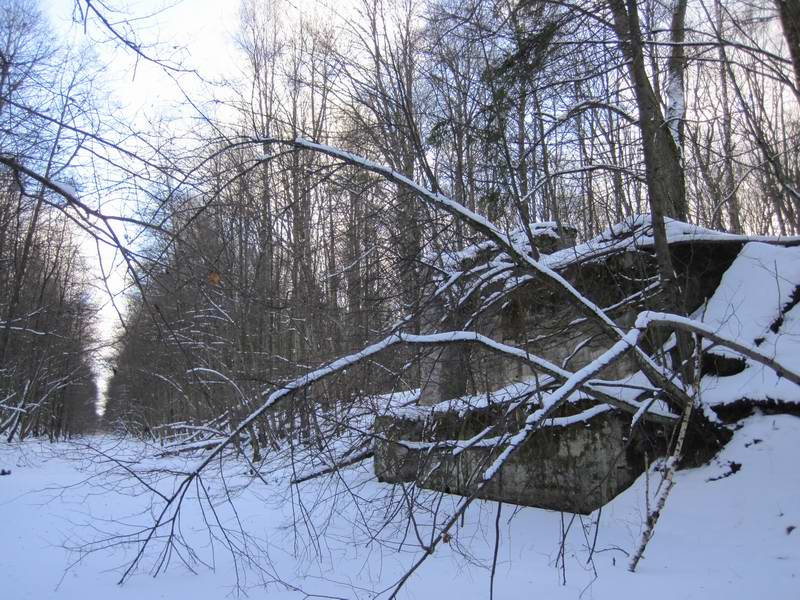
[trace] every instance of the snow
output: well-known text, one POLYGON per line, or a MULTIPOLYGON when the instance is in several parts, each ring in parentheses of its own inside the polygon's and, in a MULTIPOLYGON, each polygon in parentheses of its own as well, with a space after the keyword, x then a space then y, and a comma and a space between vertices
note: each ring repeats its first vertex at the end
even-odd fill
MULTIPOLYGON (((800 284, 800 247, 788 245, 800 243, 800 238, 744 236, 715 231, 670 219, 665 222, 668 242, 672 244, 690 241, 743 243, 743 249, 723 278, 716 293, 692 318, 723 338, 734 340, 763 356, 775 358, 788 369, 800 373, 800 308, 788 306, 800 284), (780 323, 778 332, 771 328, 780 323)), ((542 256, 538 262, 528 261, 534 270, 557 282, 590 311, 604 318, 605 313, 582 297, 563 281, 558 272, 570 265, 601 260, 612 254, 635 249, 652 249, 654 242, 651 218, 645 215, 631 218, 610 228, 595 238, 579 245, 542 256)), ((800 403, 800 394, 796 385, 767 366, 750 358, 741 373, 727 377, 705 376, 700 386, 705 408, 745 399, 759 402, 778 402, 800 403)), ((532 274, 515 274, 511 257, 500 251, 489 257, 486 264, 473 266, 467 271, 458 271, 464 260, 477 255, 479 251, 496 247, 493 242, 486 242, 440 259, 448 288, 455 286, 460 278, 465 289, 458 303, 494 284, 502 283, 503 291, 494 291, 484 299, 473 318, 510 290, 532 280, 532 274)), ((705 339, 704 348, 722 356, 739 357, 736 352, 705 339)), ((509 236, 516 251, 528 256, 527 240, 509 236)), ((639 293, 646 295, 657 283, 652 283, 639 293)), ((608 325, 622 337, 623 332, 607 321, 608 325)))
MULTIPOLYGON (((470 445, 504 445, 503 450, 483 474, 484 481, 491 480, 513 452, 564 402, 596 373, 624 352, 636 346, 639 334, 655 322, 686 329, 703 335, 705 352, 721 345, 720 353, 747 358, 744 370, 736 375, 724 377, 706 375, 700 383, 700 400, 704 414, 711 415, 710 407, 745 399, 768 402, 779 401, 799 403, 798 379, 800 368, 800 303, 796 302, 800 287, 800 248, 775 245, 748 241, 723 277, 718 289, 701 310, 691 318, 645 311, 638 316, 635 328, 624 334, 620 331, 620 340, 600 357, 575 373, 568 373, 545 363, 536 366, 545 373, 566 379, 554 392, 538 394, 539 407, 528 415, 523 427, 516 434, 489 438, 489 428, 470 441, 418 442, 407 442, 409 448, 455 447, 455 452, 470 445)), ((526 399, 524 385, 532 386, 530 394, 539 389, 536 381, 513 385, 481 398, 461 398, 427 410, 468 410, 487 405, 498 400, 508 402, 526 399)), ((479 341, 508 355, 517 355, 520 351, 466 331, 419 336, 419 341, 428 342, 463 340, 479 341)), ((709 232, 672 220, 668 225, 668 237, 676 241, 681 236, 725 239, 728 235, 709 232)), ((632 428, 650 407, 652 400, 646 399, 639 402, 631 423, 632 428)), ((613 240, 630 231, 618 226, 603 235, 613 240)), ((570 419, 569 424, 591 417, 588 410, 570 419)), ((558 274, 540 265, 536 267, 549 277, 558 278, 558 274)), ((426 412, 418 407, 411 418, 423 418, 426 412)), ((594 308, 589 301, 582 299, 585 305, 594 308)))
MULTIPOLYGON (((732 351, 740 354, 741 356, 766 366, 775 371, 777 376, 784 377, 793 382, 796 386, 800 386, 800 374, 789 368, 783 362, 783 357, 765 353, 758 348, 758 344, 749 345, 736 339, 721 336, 712 328, 707 326, 701 322, 671 314, 649 311, 645 311, 639 314, 636 323, 637 328, 641 330, 654 323, 663 324, 672 328, 687 330, 700 335, 711 344, 719 344, 723 350, 732 351)), ((671 340, 667 344, 672 345, 671 340)))
MULTIPOLYGON (((626 219, 604 231, 599 235, 583 243, 548 254, 541 255, 539 264, 547 269, 560 270, 577 263, 584 263, 601 260, 610 255, 628 250, 643 249, 652 249, 655 244, 651 215, 638 215, 626 219)), ((775 237, 771 236, 750 236, 730 234, 675 220, 670 218, 665 218, 665 226, 668 244, 688 242, 765 242, 762 245, 778 242, 785 244, 800 244, 800 237, 796 236, 775 237)), ((442 269, 448 272, 461 267, 458 263, 450 260, 450 256, 459 257, 461 253, 454 253, 442 259, 442 269)), ((512 237, 515 247, 525 254, 529 254, 530 250, 527 244, 527 238, 512 237)), ((468 258, 488 244, 493 248, 491 241, 464 249, 464 258, 468 258)), ((492 258, 492 264, 496 266, 510 263, 510 257, 501 253, 492 258)))
POLYGON ((424 406, 414 405, 402 407, 391 411, 394 416, 406 419, 422 419, 432 413, 439 413, 452 412, 462 416, 473 410, 484 408, 494 405, 507 404, 519 399, 527 397, 535 393, 539 385, 553 381, 549 376, 539 377, 538 386, 536 381, 529 381, 513 382, 501 388, 476 395, 471 395, 445 400, 432 406, 424 406))
POLYGON ((69 183, 65 182, 55 181, 51 181, 52 186, 60 193, 66 197, 70 200, 76 199, 79 197, 77 191, 74 186, 69 183))
MULTIPOLYGON (((451 252, 445 252, 440 255, 426 257, 427 262, 441 261, 442 268, 448 271, 459 268, 462 263, 479 257, 481 253, 497 252, 498 248, 495 242, 488 240, 470 245, 460 250, 451 252)), ((552 238, 556 240, 560 239, 558 222, 553 221, 531 222, 527 228, 521 228, 510 231, 506 236, 512 246, 525 248, 526 253, 530 252, 528 236, 528 231, 534 239, 542 237, 552 238)), ((562 224, 562 228, 574 231, 573 226, 562 224)))
MULTIPOLYGON (((543 389, 554 384, 554 378, 549 375, 539 375, 538 377, 512 382, 500 388, 473 395, 469 395, 445 400, 431 406, 414 405, 411 400, 401 403, 396 402, 386 405, 384 414, 390 414, 397 418, 413 420, 423 420, 434 414, 450 412, 463 416, 471 411, 498 405, 509 405, 509 411, 516 407, 516 403, 522 401, 545 400, 553 394, 543 389)), ((604 393, 613 396, 621 404, 629 404, 632 414, 636 415, 634 422, 646 412, 670 419, 678 419, 661 400, 653 402, 650 398, 641 401, 637 400, 644 392, 655 392, 644 375, 640 372, 620 380, 591 379, 584 385, 587 390, 604 393)), ((566 402, 576 403, 592 399, 585 391, 576 390, 566 395, 566 402)), ((574 374, 558 368, 557 373, 566 379, 574 374)), ((419 396, 419 389, 410 394, 419 396)), ((557 420, 550 419, 547 423, 556 423, 557 420)), ((474 334, 465 339, 474 339, 474 334)))
POLYGON ((800 288, 800 247, 787 247, 757 242, 750 242, 745 244, 737 257, 724 274, 716 291, 708 301, 689 318, 643 311, 637 318, 636 328, 643 329, 653 322, 682 325, 705 336, 703 346, 705 353, 742 360, 745 366, 740 372, 725 376, 706 374, 700 383, 700 398, 706 414, 711 415, 707 409, 747 400, 754 403, 775 403, 800 404, 800 390, 797 379, 800 374, 800 303, 795 304, 800 288))
MULTIPOLYGON (((654 497, 660 478, 657 464, 645 475, 597 514, 574 518, 566 538, 564 571, 559 561, 560 513, 503 505, 495 598, 512 598, 656 600, 724 598, 734 600, 766 597, 777 600, 796 599, 800 566, 800 474, 795 465, 800 419, 789 415, 755 416, 743 421, 727 448, 707 467, 677 472, 675 487, 644 558, 635 574, 627 572, 627 554, 635 548, 643 525, 646 488, 654 497), (600 524, 592 563, 587 562, 597 519, 600 524), (742 465, 731 475, 731 463, 742 465)), ((198 502, 187 499, 180 525, 184 535, 208 566, 193 562, 194 575, 176 556, 166 572, 154 578, 142 570, 121 587, 115 584, 131 555, 131 549, 113 545, 89 555, 65 571, 80 556, 67 548, 114 533, 127 532, 148 520, 149 495, 98 455, 79 445, 28 443, 0 446, 0 465, 13 473, 0 478, 0 576, 3 597, 12 600, 106 600, 147 598, 209 600, 235 596, 237 576, 232 557, 217 544, 213 551, 198 502)), ((391 586, 421 553, 412 536, 406 537, 403 517, 388 517, 385 509, 392 487, 373 481, 369 462, 342 471, 342 484, 328 478, 290 487, 278 468, 265 475, 268 485, 245 474, 240 462, 225 462, 226 480, 234 494, 238 517, 252 538, 248 542, 264 570, 259 572, 255 564, 238 563, 239 584, 250 596, 300 600, 307 593, 346 598, 370 598, 391 586), (293 529, 302 501, 314 525, 293 529), (280 578, 297 590, 272 582, 265 592, 262 582, 280 578), (360 511, 349 500, 347 487, 361 499, 360 511)), ((448 598, 487 599, 497 503, 477 500, 453 530, 450 544, 440 544, 400 593, 400 599, 448 598)), ((129 461, 130 468, 160 467, 162 473, 149 475, 147 483, 169 491, 174 478, 166 469, 182 470, 192 463, 175 457, 141 462, 141 444, 96 437, 90 443, 129 461)), ((210 490, 222 522, 236 530, 234 513, 223 499, 220 475, 208 473, 204 483, 210 490)), ((417 514, 422 539, 430 535, 430 515, 417 514)), ((460 499, 445 495, 439 511, 453 511, 460 499)), ((151 565, 156 549, 144 565, 151 565)))
MULTIPOLYGON (((626 334, 609 317, 606 312, 578 292, 559 272, 570 265, 602 260, 611 254, 640 249, 652 249, 655 243, 654 232, 651 218, 646 215, 640 215, 619 223, 592 240, 548 255, 542 255, 538 261, 530 257, 530 248, 526 240, 518 240, 500 233, 495 229, 483 227, 482 221, 472 221, 493 238, 494 247, 505 249, 492 258, 486 268, 496 269, 498 274, 493 277, 481 277, 477 286, 471 285, 460 302, 469 294, 473 294, 499 280, 505 280, 505 291, 526 281, 533 276, 531 272, 515 277, 507 270, 502 269, 503 265, 525 267, 559 286, 580 307, 588 314, 593 314, 612 332, 621 339, 626 334)), ((686 242, 747 242, 795 243, 800 242, 800 238, 775 238, 734 235, 716 231, 666 218, 665 223, 667 241, 671 244, 686 242)), ((440 261, 447 288, 455 286, 460 278, 466 279, 482 267, 471 267, 468 272, 451 271, 463 267, 445 256, 440 261)), ((654 361, 637 347, 633 349, 653 372, 663 371, 654 361)), ((476 314, 500 297, 496 292, 485 301, 476 314)), ((477 253, 476 246, 464 251, 469 255, 477 253)), ((436 202, 445 202, 437 195, 436 202)), ((465 215, 469 220, 475 215, 465 215)))
MULTIPOLYGON (((740 253, 723 277, 718 288, 704 309, 699 310, 693 317, 724 337, 732 338, 766 356, 775 358, 787 368, 800 374, 800 303, 784 313, 800 283, 800 247, 784 247, 754 242, 745 245, 740 253), (770 326, 778 323, 779 327, 774 332, 770 326)), ((757 402, 780 401, 790 403, 800 403, 800 391, 797 386, 768 367, 747 358, 743 372, 727 377, 705 376, 701 384, 701 395, 704 402, 712 406, 730 403, 743 398, 757 402)), ((722 347, 711 348, 711 342, 706 340, 705 347, 715 354, 730 357, 741 357, 737 353, 722 347)))
POLYGON ((719 286, 705 308, 698 311, 701 320, 722 335, 751 344, 757 339, 766 335, 770 326, 781 314, 781 309, 789 303, 792 294, 800 282, 800 247, 784 247, 755 242, 746 244, 731 266, 723 276, 719 286))
MULTIPOLYGON (((561 269, 572 264, 599 260, 608 255, 626 250, 654 248, 655 242, 652 221, 650 215, 638 215, 627 219, 603 232, 598 236, 582 244, 556 252, 543 258, 549 268, 561 269)), ((747 242, 752 241, 794 243, 800 242, 800 237, 746 236, 726 233, 679 221, 665 217, 665 226, 668 244, 688 242, 747 242)))

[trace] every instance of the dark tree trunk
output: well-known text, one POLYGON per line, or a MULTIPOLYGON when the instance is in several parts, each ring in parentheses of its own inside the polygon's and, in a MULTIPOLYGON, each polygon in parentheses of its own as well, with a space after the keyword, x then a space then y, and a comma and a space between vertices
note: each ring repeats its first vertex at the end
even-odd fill
POLYGON ((779 15, 784 34, 792 61, 795 77, 796 94, 800 99, 800 0, 773 0, 779 15))
MULTIPOLYGON (((686 220, 685 176, 679 148, 682 127, 671 127, 664 119, 658 97, 653 89, 646 68, 637 0, 608 0, 613 16, 614 27, 631 76, 638 108, 643 151, 657 262, 663 291, 666 295, 669 309, 677 314, 686 314, 683 291, 675 273, 666 236, 665 217, 686 220)), ((691 366, 692 346, 691 336, 683 332, 677 332, 679 370, 683 373, 684 381, 691 382, 696 379, 691 366)), ((669 63, 671 85, 682 85, 684 62, 681 50, 672 52, 669 63)), ((685 8, 679 0, 673 10, 671 27, 673 40, 682 41, 685 8)))
POLYGON ((646 68, 637 6, 635 0, 609 0, 613 15, 615 29, 623 54, 627 61, 638 107, 647 184, 654 221, 663 220, 664 215, 682 220, 686 219, 685 183, 679 148, 669 129, 662 113, 659 100, 652 87, 646 68))

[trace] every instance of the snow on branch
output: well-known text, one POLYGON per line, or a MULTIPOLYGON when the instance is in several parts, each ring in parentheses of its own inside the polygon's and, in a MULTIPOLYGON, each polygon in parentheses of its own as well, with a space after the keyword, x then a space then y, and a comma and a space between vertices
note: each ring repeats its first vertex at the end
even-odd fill
POLYGON ((699 321, 671 314, 651 311, 646 311, 639 314, 635 325, 638 330, 644 330, 651 326, 667 327, 698 334, 718 344, 726 347, 772 369, 780 376, 800 386, 800 374, 787 367, 774 357, 761 352, 757 347, 743 344, 736 340, 721 334, 699 321))
MULTIPOLYGON (((625 340, 626 333, 598 306, 581 293, 557 271, 531 256, 532 249, 503 232, 484 217, 441 193, 432 191, 390 168, 346 151, 300 138, 289 140, 274 138, 254 138, 252 143, 281 145, 318 152, 380 176, 413 192, 427 203, 440 208, 495 243, 517 266, 537 272, 544 281, 565 291, 569 299, 588 317, 596 321, 607 333, 620 340, 625 340)), ((679 402, 685 403, 690 400, 680 382, 675 383, 652 358, 636 345, 634 351, 640 367, 653 382, 663 388, 679 402)), ((645 218, 641 216, 640 221, 644 222, 645 218)))
POLYGON ((640 333, 639 329, 633 329, 626 334, 610 348, 595 360, 573 374, 556 390, 544 400, 542 408, 531 413, 527 418, 524 427, 511 437, 506 447, 484 473, 483 480, 487 481, 491 480, 515 450, 521 446, 540 425, 568 400, 569 396, 587 382, 600 371, 614 362, 627 352, 636 347, 640 333))
MULTIPOLYGON (((469 439, 453 439, 428 442, 422 441, 397 440, 395 443, 407 449, 427 451, 452 449, 452 456, 457 456, 465 450, 473 448, 496 448, 509 441, 510 437, 507 433, 492 437, 486 437, 493 429, 491 425, 469 439)), ((586 422, 601 414, 614 410, 609 404, 601 403, 572 415, 543 419, 538 428, 550 428, 567 427, 579 423, 586 422)))
POLYGON ((390 168, 342 150, 300 138, 291 141, 272 138, 256 139, 258 143, 289 145, 298 148, 316 151, 382 176, 388 180, 414 191, 420 197, 469 225, 476 231, 483 234, 498 245, 518 265, 533 269, 568 292, 577 305, 592 314, 620 338, 625 334, 599 307, 584 296, 565 279, 560 274, 531 257, 524 245, 514 240, 481 215, 440 193, 431 191, 407 177, 390 168))
MULTIPOLYGON (((360 363, 399 344, 422 345, 433 345, 470 342, 478 344, 501 354, 521 360, 560 380, 564 380, 564 384, 550 396, 546 408, 533 414, 544 418, 548 416, 575 391, 582 388, 591 395, 609 404, 635 414, 641 409, 641 404, 613 397, 595 388, 589 380, 606 366, 634 347, 638 338, 638 330, 632 330, 602 356, 576 373, 572 373, 542 358, 537 357, 522 349, 502 343, 475 332, 459 331, 425 335, 394 333, 359 351, 331 362, 302 376, 267 394, 261 405, 253 411, 192 470, 188 477, 189 481, 198 475, 231 443, 270 408, 293 393, 360 363)), ((664 422, 674 422, 675 415, 653 413, 652 418, 664 422)))

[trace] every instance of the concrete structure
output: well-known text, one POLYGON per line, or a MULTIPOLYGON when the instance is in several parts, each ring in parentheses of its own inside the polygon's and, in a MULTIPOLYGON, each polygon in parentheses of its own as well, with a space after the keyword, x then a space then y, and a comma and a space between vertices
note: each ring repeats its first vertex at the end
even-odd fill
POLYGON ((467 496, 474 493, 481 498, 576 513, 588 514, 606 503, 632 483, 644 469, 646 453, 651 460, 663 452, 666 438, 662 428, 649 425, 630 441, 630 419, 613 410, 606 411, 588 421, 562 426, 545 427, 536 432, 511 458, 492 480, 480 488, 484 472, 502 449, 479 447, 467 449, 454 457, 452 447, 434 448, 431 443, 445 440, 468 439, 479 432, 487 421, 502 418, 499 409, 493 411, 479 410, 468 413, 423 411, 404 416, 379 417, 375 431, 390 442, 378 444, 375 454, 375 471, 379 480, 392 483, 415 482, 422 487, 467 496))
MULTIPOLYGON (((488 483, 482 484, 484 472, 503 448, 487 443, 453 454, 454 443, 470 439, 492 424, 494 437, 519 430, 531 405, 509 411, 510 403, 493 401, 491 392, 514 382, 525 382, 537 376, 528 366, 465 344, 437 347, 423 362, 423 387, 418 407, 376 420, 375 472, 385 482, 415 482, 424 488, 576 513, 591 513, 629 486, 643 470, 646 463, 664 452, 668 435, 663 426, 643 424, 631 438, 631 415, 610 408, 587 420, 563 419, 587 408, 580 403, 567 405, 560 416, 564 426, 546 426, 536 431, 488 483), (476 407, 448 400, 467 397, 478 400, 476 407)), ((515 346, 574 372, 592 361, 614 343, 595 323, 585 318, 563 292, 530 277, 508 292, 508 278, 474 284, 481 275, 481 262, 495 264, 498 251, 489 243, 456 253, 441 270, 472 274, 451 297, 430 310, 428 321, 437 331, 470 329, 515 346), (502 303, 490 303, 503 290, 502 303)), ((640 310, 665 308, 665 292, 658 286, 651 239, 643 231, 647 224, 621 231, 619 244, 613 235, 594 244, 588 243, 573 251, 562 249, 564 228, 540 227, 534 241, 546 260, 591 301, 606 310, 622 328, 631 326, 640 310)), ((688 313, 700 306, 711 295, 746 239, 670 222, 672 258, 684 292, 683 302, 688 313), (701 231, 702 235, 682 235, 686 231, 701 231)), ((630 357, 599 373, 601 378, 614 381, 637 371, 630 357)), ((666 338, 650 338, 651 347, 660 349, 666 338)))

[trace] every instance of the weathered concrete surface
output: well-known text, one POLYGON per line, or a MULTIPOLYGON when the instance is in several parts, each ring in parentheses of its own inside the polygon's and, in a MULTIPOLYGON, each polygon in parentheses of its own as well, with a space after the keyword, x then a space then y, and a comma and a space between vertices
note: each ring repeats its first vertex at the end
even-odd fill
MULTIPOLYGON (((611 410, 586 421, 566 426, 545 427, 534 433, 528 441, 514 453, 506 464, 476 495, 481 498, 562 511, 587 514, 603 505, 630 485, 643 472, 645 448, 651 460, 663 450, 663 439, 660 430, 649 426, 633 440, 629 440, 630 416, 611 410)), ((469 496, 476 492, 486 469, 504 448, 477 447, 465 450, 454 458, 452 448, 420 449, 414 442, 439 442, 456 439, 468 439, 503 412, 497 409, 477 410, 468 414, 454 412, 428 413, 427 418, 383 417, 378 419, 376 430, 384 440, 377 444, 375 455, 375 471, 380 481, 395 483, 415 481, 420 487, 469 496)), ((513 415, 505 425, 511 426, 523 415, 513 415)))

